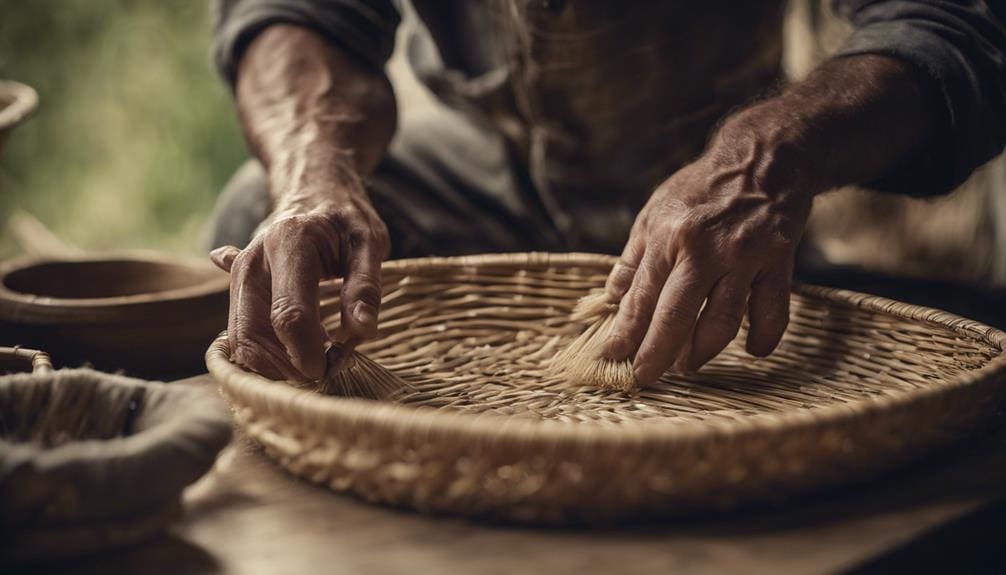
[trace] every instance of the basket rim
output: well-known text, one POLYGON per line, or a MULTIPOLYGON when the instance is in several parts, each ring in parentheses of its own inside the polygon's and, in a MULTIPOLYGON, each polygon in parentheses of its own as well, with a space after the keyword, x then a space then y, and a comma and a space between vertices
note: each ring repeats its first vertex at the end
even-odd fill
MULTIPOLYGON (((423 432, 453 435, 471 441, 492 441, 505 436, 516 441, 548 440, 599 443, 658 442, 687 441, 712 436, 735 436, 759 430, 809 427, 846 420, 922 401, 997 377, 1006 371, 1006 354, 1001 353, 980 368, 922 389, 894 390, 888 394, 808 409, 756 414, 737 419, 713 418, 707 420, 671 421, 660 419, 629 420, 616 427, 571 424, 558 421, 511 417, 489 413, 447 412, 428 407, 379 402, 364 399, 326 396, 295 387, 287 382, 271 380, 237 366, 229 360, 229 344, 224 331, 211 345, 206 354, 207 368, 230 402, 236 394, 265 404, 264 410, 274 414, 298 414, 298 425, 333 431, 348 425, 395 429, 399 433, 423 432)), ((794 293, 945 328, 965 337, 982 341, 1002 351, 1006 348, 1006 332, 947 312, 848 290, 794 283, 794 293)), ((600 254, 531 252, 405 259, 385 262, 383 272, 436 271, 468 266, 497 266, 546 267, 557 264, 590 266, 608 269, 618 257, 600 254)))

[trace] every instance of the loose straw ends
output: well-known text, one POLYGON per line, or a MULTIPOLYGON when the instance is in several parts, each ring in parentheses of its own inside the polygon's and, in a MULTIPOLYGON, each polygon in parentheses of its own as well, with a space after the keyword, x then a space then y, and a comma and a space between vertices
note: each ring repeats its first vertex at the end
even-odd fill
POLYGON ((610 301, 606 293, 600 292, 587 295, 578 301, 570 317, 571 321, 586 324, 586 329, 564 349, 555 355, 550 366, 551 374, 565 378, 568 382, 579 385, 589 385, 610 390, 630 391, 638 387, 630 359, 614 361, 602 357, 603 346, 613 331, 618 304, 610 301))
POLYGON ((354 350, 346 355, 339 346, 332 346, 326 354, 328 364, 325 376, 319 383, 318 390, 321 394, 381 400, 387 400, 408 389, 409 385, 398 376, 365 355, 354 350))

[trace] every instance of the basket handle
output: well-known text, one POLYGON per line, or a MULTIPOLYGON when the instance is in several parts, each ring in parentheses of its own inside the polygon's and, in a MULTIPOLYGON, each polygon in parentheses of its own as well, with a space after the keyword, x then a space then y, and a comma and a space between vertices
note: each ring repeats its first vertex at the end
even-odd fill
POLYGON ((13 348, 7 347, 0 347, 0 355, 14 356, 15 358, 30 361, 32 369, 32 373, 38 374, 51 372, 53 369, 51 358, 48 353, 38 350, 24 348, 20 346, 14 346, 13 348))

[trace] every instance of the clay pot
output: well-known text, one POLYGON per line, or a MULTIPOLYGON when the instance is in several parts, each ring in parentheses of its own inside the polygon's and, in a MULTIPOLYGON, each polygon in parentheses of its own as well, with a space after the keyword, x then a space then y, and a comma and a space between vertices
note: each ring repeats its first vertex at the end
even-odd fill
POLYGON ((39 95, 30 87, 16 82, 0 80, 0 157, 2 154, 4 143, 11 130, 30 116, 37 106, 39 95))
POLYGON ((87 363, 104 370, 122 369, 131 374, 151 378, 177 377, 204 371, 203 358, 205 350, 219 332, 227 326, 229 276, 206 263, 186 260, 148 252, 129 252, 74 257, 70 259, 22 258, 0 264, 0 345, 23 345, 47 350, 61 366, 74 366, 87 363))

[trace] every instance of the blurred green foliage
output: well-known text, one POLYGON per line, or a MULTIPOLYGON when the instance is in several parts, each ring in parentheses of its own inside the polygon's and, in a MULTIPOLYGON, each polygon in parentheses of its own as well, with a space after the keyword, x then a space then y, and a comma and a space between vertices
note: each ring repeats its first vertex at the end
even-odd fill
MULTIPOLYGON (((150 247, 192 252, 202 249, 200 233, 217 193, 245 156, 228 90, 213 71, 210 61, 210 9, 207 0, 0 0, 0 78, 14 79, 33 86, 40 93, 40 106, 33 119, 15 130, 0 163, 0 227, 16 207, 30 211, 62 237, 85 248, 150 247)), ((0 255, 9 255, 17 249, 7 234, 0 234, 0 255)))

